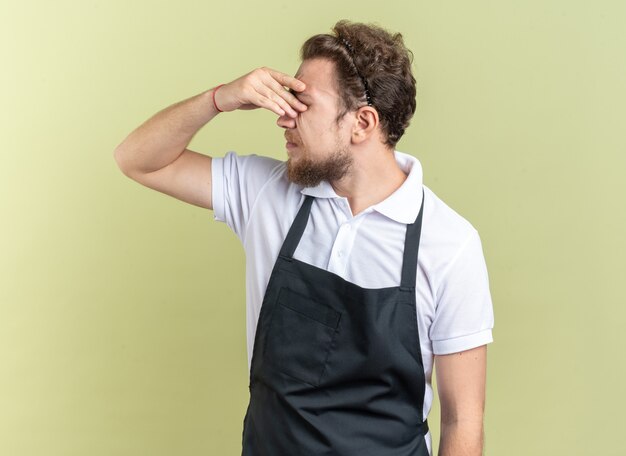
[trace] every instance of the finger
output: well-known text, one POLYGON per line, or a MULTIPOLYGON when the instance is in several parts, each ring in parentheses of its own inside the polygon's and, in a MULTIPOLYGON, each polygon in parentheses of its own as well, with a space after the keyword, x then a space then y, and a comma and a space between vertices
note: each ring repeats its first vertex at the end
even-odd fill
MULTIPOLYGON (((278 95, 289 103, 289 109, 285 110, 290 113, 292 117, 296 117, 298 113, 291 113, 290 108, 292 107, 302 111, 308 110, 308 106, 300 101, 296 96, 296 91, 292 88, 286 89, 270 74, 263 78, 263 81, 278 95)), ((285 76, 292 79, 301 84, 299 87, 301 88, 306 86, 303 82, 279 72, 273 72, 276 74, 285 76)), ((274 70, 268 69, 270 71, 274 70)))
POLYGON ((305 83, 291 76, 286 74, 270 68, 266 68, 270 75, 282 85, 293 89, 299 91, 303 91, 306 87, 305 83))
POLYGON ((257 91, 258 96, 255 104, 259 106, 270 110, 276 113, 282 117, 285 113, 285 112, 278 103, 277 103, 270 98, 262 94, 257 91))
POLYGON ((270 77, 268 83, 271 88, 291 106, 300 110, 300 111, 304 111, 308 108, 306 104, 303 103, 295 97, 291 91, 294 89, 287 90, 274 79, 270 77))
MULTIPOLYGON (((290 106, 288 102, 284 99, 277 93, 270 88, 266 86, 262 86, 258 92, 262 95, 268 98, 278 105, 283 111, 283 116, 285 111, 292 117, 297 117, 298 113, 290 106)), ((285 91, 284 88, 280 87, 278 90, 285 91)))

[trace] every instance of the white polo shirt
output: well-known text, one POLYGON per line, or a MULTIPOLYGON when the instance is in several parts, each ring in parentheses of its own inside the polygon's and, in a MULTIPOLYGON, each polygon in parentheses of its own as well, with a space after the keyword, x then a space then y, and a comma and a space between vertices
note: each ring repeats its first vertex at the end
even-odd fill
MULTIPOLYGON (((432 404, 433 394, 431 383, 434 354, 447 354, 469 349, 492 342, 494 320, 487 269, 478 232, 469 222, 448 206, 423 184, 421 163, 414 157, 398 151, 394 152, 397 163, 408 176, 400 188, 384 200, 353 216, 347 198, 338 196, 327 181, 308 188, 289 182, 286 176, 286 161, 255 155, 239 155, 230 150, 224 157, 212 159, 212 194, 214 218, 227 224, 242 242, 246 256, 246 300, 248 368, 250 369, 257 323, 266 288, 280 249, 305 195, 315 196, 306 228, 294 255, 296 259, 330 271, 363 288, 380 288, 400 285, 406 225, 415 221, 422 202, 422 185, 424 189, 424 203, 416 282, 416 299, 419 339, 426 379, 423 418, 427 417, 432 404)), ((432 447, 429 433, 426 439, 430 452, 432 447)))

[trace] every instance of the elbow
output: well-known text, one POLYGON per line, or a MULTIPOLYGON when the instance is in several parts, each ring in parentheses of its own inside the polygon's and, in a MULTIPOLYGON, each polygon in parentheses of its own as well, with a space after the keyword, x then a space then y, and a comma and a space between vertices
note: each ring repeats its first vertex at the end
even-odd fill
POLYGON ((125 166, 124 165, 124 154, 121 149, 117 148, 115 148, 113 152, 113 157, 118 167, 123 174, 128 175, 128 173, 125 166))

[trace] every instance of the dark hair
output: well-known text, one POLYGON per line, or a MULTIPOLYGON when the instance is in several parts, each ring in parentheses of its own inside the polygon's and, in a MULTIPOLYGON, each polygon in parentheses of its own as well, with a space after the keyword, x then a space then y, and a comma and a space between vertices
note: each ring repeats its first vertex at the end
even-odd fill
POLYGON ((367 104, 366 89, 370 96, 373 107, 377 110, 386 145, 393 148, 405 132, 416 109, 416 82, 411 69, 414 54, 405 47, 401 33, 392 34, 376 24, 353 23, 347 20, 339 20, 332 29, 334 35, 322 34, 315 35, 306 40, 300 51, 300 59, 327 58, 335 64, 338 91, 340 96, 338 123, 347 113, 367 104))

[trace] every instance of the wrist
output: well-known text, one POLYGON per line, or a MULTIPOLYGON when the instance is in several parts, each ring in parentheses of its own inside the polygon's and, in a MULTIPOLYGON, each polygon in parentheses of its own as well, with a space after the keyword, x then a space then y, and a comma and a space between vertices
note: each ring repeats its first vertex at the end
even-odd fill
POLYGON ((211 90, 211 96, 213 104, 213 105, 218 112, 225 112, 221 109, 220 109, 218 104, 216 100, 216 93, 220 87, 221 87, 225 84, 220 84, 211 90))

